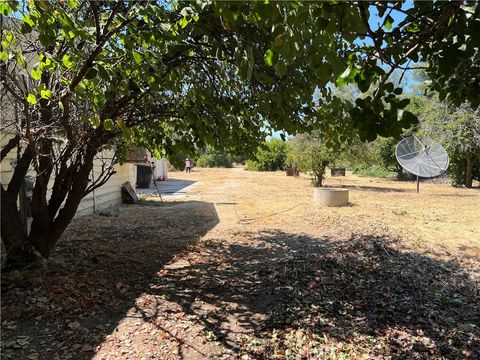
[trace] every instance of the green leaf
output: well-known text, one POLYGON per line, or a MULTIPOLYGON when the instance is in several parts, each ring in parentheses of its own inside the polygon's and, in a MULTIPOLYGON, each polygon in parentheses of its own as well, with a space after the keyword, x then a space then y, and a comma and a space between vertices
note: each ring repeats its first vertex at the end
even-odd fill
POLYGON ((4 15, 8 15, 12 12, 18 9, 18 2, 16 1, 4 1, 2 0, 0 3, 0 14, 4 15))
POLYGON ((282 77, 287 73, 287 68, 283 61, 278 61, 274 67, 275 71, 275 72, 277 76, 282 77))
POLYGON ((124 127, 124 121, 122 117, 119 116, 116 118, 117 124, 120 128, 122 128, 124 127))
POLYGON ((31 27, 34 27, 35 25, 35 23, 31 17, 32 16, 27 15, 22 18, 22 21, 27 24, 31 27))
POLYGON ((52 94, 52 92, 51 91, 47 89, 48 90, 41 90, 41 97, 45 99, 47 99, 51 98, 52 94))
POLYGON ((49 9, 49 5, 48 1, 44 0, 37 0, 35 3, 37 7, 43 9, 43 10, 47 10, 49 9))
POLYGON ((39 80, 41 79, 42 71, 38 69, 32 69, 31 71, 31 75, 34 80, 39 80))
POLYGON ((115 130, 115 126, 112 120, 110 119, 106 119, 103 124, 103 125, 105 129, 105 130, 109 131, 113 131, 115 130))
POLYGON ((412 113, 409 111, 404 110, 402 114, 401 121, 405 128, 406 127, 407 127, 418 122, 418 118, 412 113))
POLYGON ((264 59, 265 63, 269 66, 273 66, 273 60, 274 52, 270 49, 268 49, 265 54, 264 59))
POLYGON ((410 99, 406 98, 407 99, 403 99, 399 101, 398 106, 398 107, 402 109, 406 107, 410 102, 410 99))
POLYGON ((23 55, 20 50, 17 50, 15 54, 15 58, 17 62, 21 67, 26 68, 27 64, 23 55))
POLYGON ((326 63, 322 63, 318 65, 318 66, 315 70, 315 74, 317 77, 319 79, 324 82, 328 82, 330 79, 332 75, 332 67, 330 64, 326 63))
POLYGON ((62 62, 65 67, 69 68, 73 67, 74 64, 69 55, 64 55, 62 58, 62 62))
POLYGON ((0 52, 0 61, 4 61, 8 60, 8 53, 4 52, 0 52))
POLYGON ((140 64, 142 62, 143 58, 142 54, 136 51, 133 51, 132 54, 134 58, 136 64, 140 64))
POLYGON ((366 80, 362 80, 358 81, 357 85, 360 91, 363 93, 367 92, 370 86, 370 82, 369 82, 366 80))
POLYGON ((385 83, 384 88, 386 91, 391 92, 394 90, 394 84, 391 82, 387 82, 389 83, 385 83))
POLYGON ((182 29, 186 27, 187 26, 189 21, 188 21, 186 17, 182 17, 184 18, 180 19, 179 24, 180 25, 182 29))
POLYGON ((67 0, 68 4, 72 9, 77 7, 78 5, 77 1, 75 0, 67 0))
POLYGON ((391 30, 392 29, 392 25, 394 21, 394 20, 389 14, 386 18, 385 23, 385 27, 387 30, 391 30))
POLYGON ((94 128, 98 128, 100 126, 101 122, 100 118, 98 116, 94 116, 94 117, 90 119, 90 122, 94 128))
POLYGON ((36 95, 30 94, 27 97, 27 102, 33 105, 37 104, 37 100, 35 96, 36 95))

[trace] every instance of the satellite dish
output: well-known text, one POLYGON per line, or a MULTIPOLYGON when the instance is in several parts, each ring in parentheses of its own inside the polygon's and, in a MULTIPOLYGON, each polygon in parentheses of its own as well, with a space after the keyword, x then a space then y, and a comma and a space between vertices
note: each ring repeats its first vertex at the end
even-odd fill
POLYGON ((436 177, 441 175, 447 170, 449 163, 449 158, 445 149, 439 143, 427 138, 418 138, 415 136, 411 136, 401 140, 397 145, 395 153, 397 161, 407 171, 417 176, 417 194, 419 191, 419 177, 430 178, 436 177))

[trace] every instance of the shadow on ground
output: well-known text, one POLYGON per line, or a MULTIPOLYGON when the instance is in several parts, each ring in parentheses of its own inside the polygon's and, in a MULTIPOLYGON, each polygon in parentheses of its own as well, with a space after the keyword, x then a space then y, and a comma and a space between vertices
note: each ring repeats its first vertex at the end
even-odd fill
POLYGON ((139 194, 144 194, 148 195, 154 194, 158 194, 158 190, 163 195, 177 195, 186 194, 186 189, 187 187, 196 183, 196 181, 190 180, 178 179, 170 178, 165 181, 157 181, 156 186, 153 182, 148 189, 139 188, 135 191, 139 194))
POLYGON ((91 358, 93 351, 117 326, 140 295, 148 289, 157 272, 181 253, 188 251, 193 244, 219 222, 213 204, 195 201, 162 203, 153 201, 123 207, 120 212, 106 212, 104 216, 96 216, 77 219, 70 224, 45 269, 37 270, 34 275, 29 272, 2 274, 2 359, 16 359, 27 358, 30 354, 32 359, 84 359, 91 358))
POLYGON ((416 192, 415 188, 410 189, 394 188, 384 187, 372 186, 352 185, 341 185, 342 188, 345 188, 353 190, 369 191, 378 192, 397 192, 401 193, 408 192, 416 192))
POLYGON ((333 242, 329 240, 295 235, 277 231, 266 231, 259 234, 242 234, 244 240, 235 244, 213 242, 207 246, 196 264, 182 268, 156 280, 149 294, 166 296, 167 300, 179 304, 187 314, 195 314, 207 331, 214 333, 217 340, 238 355, 247 353, 254 358, 271 358, 277 354, 290 354, 299 358, 328 358, 343 355, 349 358, 361 355, 388 357, 400 359, 423 358, 480 358, 480 300, 477 283, 473 282, 467 273, 455 263, 439 261, 414 253, 400 251, 393 240, 368 236, 355 236, 345 242, 333 242), (207 312, 202 304, 209 304, 211 311, 207 312))
MULTIPOLYGON (((58 260, 50 267, 44 280, 30 288, 8 287, 2 307, 4 318, 3 344, 19 336, 26 336, 16 349, 4 347, 4 358, 24 358, 33 352, 50 359, 91 358, 95 349, 114 335, 120 322, 132 316, 156 328, 155 336, 161 336, 158 347, 175 342, 176 350, 166 354, 172 358, 239 358, 244 355, 253 358, 353 358, 362 356, 400 359, 423 358, 480 358, 480 301, 478 284, 455 262, 441 261, 401 249, 401 244, 392 239, 374 237, 367 234, 357 235, 343 241, 292 234, 279 231, 232 232, 229 238, 210 239, 191 246, 219 221, 211 203, 185 202, 160 206, 134 206, 120 216, 77 221, 69 229, 68 238, 59 248, 58 260), (162 324, 166 314, 170 316, 170 325, 178 328, 168 329, 162 324), (190 338, 182 335, 196 331, 190 338)), ((112 359, 130 354, 132 358, 142 358, 123 343, 112 349, 112 359)), ((141 335, 125 333, 117 336, 127 342, 141 335)))

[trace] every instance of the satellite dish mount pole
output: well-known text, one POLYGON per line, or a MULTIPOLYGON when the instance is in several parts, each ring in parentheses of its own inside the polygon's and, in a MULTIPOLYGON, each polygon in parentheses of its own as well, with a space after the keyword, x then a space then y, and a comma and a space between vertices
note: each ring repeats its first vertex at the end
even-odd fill
POLYGON ((417 174, 416 179, 416 188, 418 194, 419 192, 419 177, 417 174))

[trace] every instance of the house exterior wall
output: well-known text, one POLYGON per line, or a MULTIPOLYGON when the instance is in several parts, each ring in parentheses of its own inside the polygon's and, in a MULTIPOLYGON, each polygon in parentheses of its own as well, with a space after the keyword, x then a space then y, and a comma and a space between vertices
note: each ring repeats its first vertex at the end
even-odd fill
MULTIPOLYGON (((116 172, 105 184, 98 188, 93 192, 87 195, 81 202, 77 210, 76 217, 89 215, 113 206, 117 206, 122 203, 121 190, 121 185, 128 180, 134 187, 136 180, 136 166, 132 164, 117 165, 115 166, 116 172)), ((8 184, 13 174, 13 169, 9 161, 16 160, 16 149, 13 149, 0 164, 0 181, 3 186, 8 184)), ((92 172, 92 176, 101 174, 102 160, 97 158, 94 162, 94 167, 92 172)), ((11 137, 2 133, 0 136, 0 147, 3 147, 11 137)), ((105 151, 102 156, 106 160, 110 159, 113 155, 113 151, 105 151)), ((53 185, 53 177, 49 183, 47 197, 51 195, 51 189, 53 185)), ((34 175, 33 171, 30 175, 34 175)))
POLYGON ((161 178, 165 181, 168 177, 168 165, 167 160, 163 158, 161 159, 156 159, 155 157, 151 157, 151 162, 153 162, 154 168, 154 178, 156 179, 161 178))
MULTIPOLYGON (((115 167, 116 172, 106 183, 89 194, 82 200, 77 210, 76 217, 88 215, 116 206, 122 205, 121 189, 121 185, 127 181, 128 181, 134 186, 136 179, 136 167, 132 164, 115 165, 115 167)), ((95 161, 93 172, 95 174, 99 174, 101 170, 101 161, 95 161)))

